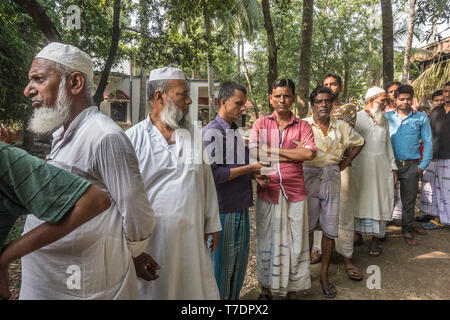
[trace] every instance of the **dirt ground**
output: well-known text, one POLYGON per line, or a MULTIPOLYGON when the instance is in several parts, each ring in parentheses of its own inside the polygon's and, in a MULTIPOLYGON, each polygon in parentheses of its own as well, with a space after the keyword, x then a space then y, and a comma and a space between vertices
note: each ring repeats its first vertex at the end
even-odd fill
MULTIPOLYGON (((379 257, 372 257, 368 255, 368 247, 371 237, 364 237, 364 244, 354 247, 353 262, 359 269, 364 278, 360 281, 350 280, 346 274, 343 258, 335 252, 332 257, 332 263, 329 270, 330 282, 336 285, 338 293, 335 299, 350 300, 382 299, 391 300, 440 299, 450 299, 450 225, 442 230, 427 231, 427 235, 417 235, 421 245, 413 247, 407 244, 401 235, 401 227, 395 224, 387 227, 386 236, 386 241, 382 242, 383 252, 379 257), (370 265, 378 266, 380 270, 381 289, 368 289, 367 282, 372 283, 372 271, 367 272, 370 265)), ((245 280, 241 294, 241 300, 253 300, 258 297, 260 288, 257 281, 256 262, 256 248, 255 215, 253 208, 251 208, 251 237, 250 256, 245 280)), ((297 294, 299 300, 312 300, 329 299, 323 297, 319 279, 321 264, 311 265, 312 287, 308 290, 297 294)), ((282 297, 275 297, 275 299, 282 299, 282 297)))
MULTIPOLYGON (((397 225, 387 226, 386 241, 382 243, 383 253, 378 257, 369 257, 368 252, 369 237, 365 238, 365 244, 354 247, 353 262, 360 270, 364 277, 363 281, 353 281, 347 277, 342 257, 337 254, 333 255, 329 273, 331 283, 335 284, 338 291, 336 299, 348 300, 383 299, 391 300, 438 299, 450 299, 450 226, 442 230, 426 231, 429 233, 423 236, 417 235, 421 245, 414 247, 407 245, 401 234, 401 228, 397 225), (368 267, 374 265, 380 267, 381 289, 368 289, 367 282, 372 273, 367 273, 368 267)), ((251 222, 251 235, 250 254, 245 281, 241 293, 241 300, 255 300, 259 294, 259 286, 257 281, 256 260, 256 233, 254 208, 250 208, 251 222)), ((323 297, 319 283, 320 263, 311 266, 312 282, 312 288, 298 294, 298 299, 305 300, 311 300, 328 299, 323 297)), ((10 268, 12 299, 17 299, 20 288, 21 267, 20 261, 16 261, 10 268)), ((49 146, 45 144, 37 144, 33 153, 41 157, 48 151, 49 146)), ((15 227, 20 229, 23 224, 24 220, 20 220, 15 227)), ((275 295, 275 299, 282 298, 275 295)))

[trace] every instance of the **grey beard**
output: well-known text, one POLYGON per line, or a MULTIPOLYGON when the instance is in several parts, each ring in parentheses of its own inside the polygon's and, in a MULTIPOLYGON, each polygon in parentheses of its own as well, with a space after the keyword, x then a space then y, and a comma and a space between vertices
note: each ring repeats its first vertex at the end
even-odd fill
POLYGON ((63 77, 59 85, 58 91, 58 95, 54 106, 43 105, 43 106, 34 110, 32 117, 29 122, 29 129, 33 132, 37 134, 43 134, 48 133, 60 127, 69 119, 71 108, 71 102, 67 94, 65 86, 66 81, 64 77, 63 77))
POLYGON ((181 109, 179 109, 173 101, 169 98, 167 98, 166 103, 160 115, 161 121, 168 127, 175 130, 180 128, 190 130, 191 128, 191 123, 189 114, 184 115, 181 109))
POLYGON ((376 103, 374 103, 372 108, 370 109, 370 113, 372 117, 372 118, 377 125, 383 125, 385 121, 385 116, 384 118, 385 112, 381 110, 380 111, 380 106, 376 103))

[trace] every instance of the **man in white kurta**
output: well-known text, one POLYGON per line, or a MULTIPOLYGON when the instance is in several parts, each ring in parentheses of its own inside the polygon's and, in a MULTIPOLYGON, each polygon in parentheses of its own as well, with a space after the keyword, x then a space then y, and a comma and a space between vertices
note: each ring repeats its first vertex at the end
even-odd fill
MULTIPOLYGON (((210 166, 202 161, 195 161, 193 145, 185 144, 189 138, 180 134, 180 128, 192 128, 186 120, 191 102, 183 73, 177 68, 162 68, 151 71, 148 88, 148 95, 152 105, 152 112, 146 119, 126 131, 136 152, 147 193, 155 213, 157 226, 149 240, 146 252, 150 252, 161 267, 158 280, 150 282, 140 281, 141 299, 220 299, 214 275, 212 261, 204 239, 213 235, 213 251, 218 242, 221 227, 215 186, 210 166)), ((196 151, 201 153, 202 143, 199 131, 200 145, 196 151)))
POLYGON ((387 221, 391 221, 394 199, 394 181, 396 177, 397 168, 389 134, 389 127, 382 110, 386 100, 386 94, 384 90, 375 86, 366 93, 366 105, 363 111, 358 112, 355 129, 366 141, 365 147, 353 162, 351 169, 351 178, 357 192, 357 205, 355 213, 355 231, 360 234, 373 235, 369 250, 369 255, 376 256, 381 255, 382 249, 379 245, 379 239, 384 237, 387 221))
MULTIPOLYGON (((51 125, 62 126, 54 133, 51 153, 47 157, 48 162, 84 178, 108 194, 112 206, 97 217, 89 221, 60 240, 30 254, 22 258, 22 279, 20 299, 139 299, 138 282, 132 258, 140 256, 154 227, 154 216, 144 188, 134 150, 124 132, 108 117, 100 113, 95 106, 89 107, 90 97, 89 83, 92 79, 92 62, 86 54, 77 48, 57 43, 52 43, 41 51, 33 62, 29 74, 30 82, 24 92, 37 108, 31 124, 35 130, 46 131, 51 125), (68 119, 59 124, 53 114, 64 108, 68 109, 68 119)), ((43 222, 30 215, 27 219, 24 233, 43 222)))

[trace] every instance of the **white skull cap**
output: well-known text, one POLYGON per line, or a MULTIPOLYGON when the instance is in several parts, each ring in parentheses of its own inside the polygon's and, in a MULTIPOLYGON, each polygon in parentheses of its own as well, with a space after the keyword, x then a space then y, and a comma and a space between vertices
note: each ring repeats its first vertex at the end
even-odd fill
POLYGON ((375 87, 377 86, 370 88, 367 92, 365 96, 365 100, 367 100, 381 93, 385 92, 385 90, 379 87, 375 87))
POLYGON ((93 78, 93 64, 92 60, 88 54, 81 50, 71 45, 64 44, 56 42, 52 42, 45 47, 37 54, 36 58, 41 58, 53 61, 66 66, 72 68, 85 74, 92 80, 93 78))
POLYGON ((160 80, 185 80, 185 76, 182 70, 177 68, 169 67, 163 67, 165 68, 160 68, 152 70, 150 73, 149 77, 149 81, 160 80))

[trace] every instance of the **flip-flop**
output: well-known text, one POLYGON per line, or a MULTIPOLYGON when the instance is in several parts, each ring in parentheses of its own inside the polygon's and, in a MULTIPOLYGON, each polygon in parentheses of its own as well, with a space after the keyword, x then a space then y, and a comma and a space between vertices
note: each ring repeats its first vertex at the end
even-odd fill
POLYGON ((362 280, 363 278, 359 270, 355 265, 351 264, 348 268, 346 265, 346 272, 348 276, 351 280, 358 281, 362 280))
POLYGON ((444 228, 444 224, 441 224, 434 220, 431 220, 427 223, 425 223, 421 225, 422 228, 428 230, 439 230, 444 228))
POLYGON ((337 293, 337 289, 335 292, 328 293, 325 290, 325 289, 329 291, 334 288, 335 288, 334 284, 330 284, 329 286, 324 285, 326 284, 321 283, 323 296, 327 298, 332 298, 336 297, 337 293))

